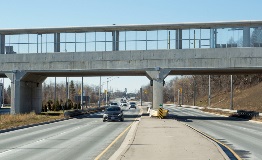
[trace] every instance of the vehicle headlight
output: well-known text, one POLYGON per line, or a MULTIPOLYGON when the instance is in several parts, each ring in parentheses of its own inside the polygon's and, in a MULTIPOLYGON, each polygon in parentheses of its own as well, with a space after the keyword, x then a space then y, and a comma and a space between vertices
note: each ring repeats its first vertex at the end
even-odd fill
POLYGON ((121 113, 117 116, 122 116, 124 114, 121 113))

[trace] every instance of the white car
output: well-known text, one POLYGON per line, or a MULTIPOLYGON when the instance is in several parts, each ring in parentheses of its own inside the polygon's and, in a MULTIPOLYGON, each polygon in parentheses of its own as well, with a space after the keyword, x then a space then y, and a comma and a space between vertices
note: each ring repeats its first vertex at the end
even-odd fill
POLYGON ((127 106, 127 103, 126 102, 122 102, 121 105, 122 107, 127 106))
POLYGON ((112 102, 108 105, 111 107, 119 107, 117 102, 112 102))

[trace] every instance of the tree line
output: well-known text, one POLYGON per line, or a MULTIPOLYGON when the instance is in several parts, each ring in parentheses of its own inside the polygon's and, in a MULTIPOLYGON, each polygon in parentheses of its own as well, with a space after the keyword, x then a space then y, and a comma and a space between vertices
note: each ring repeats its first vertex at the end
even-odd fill
MULTIPOLYGON (((209 92, 209 75, 188 75, 184 76, 179 76, 175 78, 170 81, 165 83, 164 90, 164 98, 163 96, 164 103, 178 103, 182 104, 193 105, 195 100, 195 105, 207 105, 208 98, 209 92)), ((213 99, 221 94, 228 94, 228 97, 231 90, 231 79, 230 75, 210 75, 210 87, 211 99, 213 99)), ((246 89, 256 85, 262 82, 262 74, 247 74, 243 75, 233 75, 233 87, 234 91, 246 89)), ((143 88, 142 99, 145 101, 151 101, 152 103, 153 97, 153 93, 152 86, 148 85, 141 87, 143 88)))

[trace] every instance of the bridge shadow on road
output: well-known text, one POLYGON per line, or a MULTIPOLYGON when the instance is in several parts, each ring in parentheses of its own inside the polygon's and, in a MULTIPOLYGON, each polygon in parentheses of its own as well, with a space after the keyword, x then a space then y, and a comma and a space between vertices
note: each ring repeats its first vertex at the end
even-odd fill
MULTIPOLYGON (((249 156, 251 155, 250 151, 235 149, 232 148, 234 148, 232 144, 228 143, 225 139, 216 139, 227 146, 232 149, 233 149, 235 153, 243 159, 248 159, 252 158, 249 156)), ((218 144, 228 156, 230 159, 230 160, 234 159, 232 160, 236 159, 237 160, 235 157, 227 148, 220 144, 218 144)))
MULTIPOLYGON (((74 117, 75 118, 79 119, 88 118, 101 118, 102 119, 103 118, 103 114, 86 114, 82 115, 74 117)), ((141 117, 140 115, 134 115, 124 114, 124 118, 135 118, 133 119, 141 117)))
POLYGON ((216 116, 218 117, 214 116, 207 117, 199 116, 181 116, 173 114, 169 114, 168 118, 171 119, 175 119, 179 121, 188 122, 193 122, 195 120, 214 120, 229 121, 248 121, 248 119, 245 119, 233 117, 224 117, 216 116))

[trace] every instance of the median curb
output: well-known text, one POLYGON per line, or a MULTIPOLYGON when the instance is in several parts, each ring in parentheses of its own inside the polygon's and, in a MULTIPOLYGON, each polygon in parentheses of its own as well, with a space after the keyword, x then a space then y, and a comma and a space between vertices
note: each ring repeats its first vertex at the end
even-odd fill
MULTIPOLYGON (((111 156, 109 160, 132 159, 141 159, 141 157, 154 159, 158 159, 160 155, 163 159, 171 159, 172 155, 178 158, 182 159, 189 156, 189 154, 194 154, 197 156, 203 157, 203 155, 198 153, 197 152, 201 146, 197 147, 196 146, 192 148, 192 144, 193 145, 200 140, 193 138, 197 135, 202 137, 207 140, 200 142, 206 145, 207 144, 211 146, 213 145, 211 152, 213 156, 216 155, 220 159, 224 159, 228 160, 229 159, 227 155, 224 151, 218 144, 199 133, 193 130, 192 133, 195 132, 194 136, 188 137, 196 141, 190 143, 189 140, 186 140, 184 146, 181 148, 179 148, 179 151, 172 153, 169 152, 170 148, 166 149, 163 148, 163 144, 160 139, 161 137, 155 139, 157 135, 163 132, 158 132, 163 126, 163 129, 166 134, 166 137, 162 137, 164 141, 167 141, 166 145, 171 147, 172 146, 176 146, 174 142, 179 142, 179 144, 185 142, 179 138, 174 140, 168 139, 173 136, 168 132, 174 132, 178 136, 182 136, 181 133, 178 133, 180 128, 172 125, 172 126, 169 125, 164 127, 163 124, 174 124, 170 121, 168 121, 172 119, 161 120, 156 121, 161 124, 160 126, 152 126, 152 123, 156 122, 155 118, 151 118, 148 116, 141 116, 138 122, 133 122, 133 123, 119 149, 111 156), (162 146, 162 149, 159 149, 160 153, 157 153, 154 151, 151 153, 146 152, 146 148, 144 151, 141 151, 141 145, 150 145, 155 150, 162 146), (152 131, 154 136, 144 137, 145 131, 152 131), (181 151, 189 153, 185 155, 181 155, 181 151), (140 125, 147 127, 142 129, 140 125), (147 139, 151 137, 154 139, 147 139), (152 130, 147 129, 152 128, 152 130), (140 139, 144 138, 146 139, 140 139)), ((183 132, 189 129, 191 130, 193 128, 181 127, 183 132)), ((175 123, 179 123, 182 124, 177 126, 181 126, 185 124, 177 121, 175 123)), ((207 155, 210 153, 206 153, 207 155)), ((150 132, 147 133, 150 134, 150 132)))

